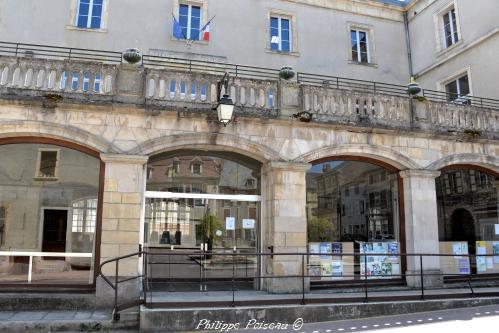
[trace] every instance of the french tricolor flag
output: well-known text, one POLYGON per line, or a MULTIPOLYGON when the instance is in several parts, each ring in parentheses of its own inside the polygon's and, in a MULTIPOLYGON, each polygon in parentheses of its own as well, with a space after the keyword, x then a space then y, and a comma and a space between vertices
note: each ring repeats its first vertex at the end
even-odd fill
POLYGON ((211 21, 212 21, 214 17, 213 18, 209 20, 207 24, 205 24, 201 31, 200 39, 204 41, 209 41, 210 39, 210 27, 211 21))

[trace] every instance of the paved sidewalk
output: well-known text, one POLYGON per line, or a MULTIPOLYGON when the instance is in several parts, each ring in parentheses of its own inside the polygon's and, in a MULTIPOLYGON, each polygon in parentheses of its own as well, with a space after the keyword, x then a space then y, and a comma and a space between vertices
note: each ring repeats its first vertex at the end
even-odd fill
POLYGON ((126 316, 118 323, 113 323, 111 313, 108 311, 79 310, 81 311, 0 311, 0 333, 6 333, 19 332, 34 333, 57 332, 98 332, 102 331, 123 332, 137 331, 138 323, 138 318, 136 314, 131 313, 126 316))

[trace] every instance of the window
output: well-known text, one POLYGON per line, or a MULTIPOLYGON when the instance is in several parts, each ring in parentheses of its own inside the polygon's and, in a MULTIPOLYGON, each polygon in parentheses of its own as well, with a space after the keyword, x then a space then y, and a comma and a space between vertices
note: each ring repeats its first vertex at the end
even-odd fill
POLYGON ((456 13, 454 8, 452 8, 442 16, 443 31, 444 43, 445 48, 449 47, 455 44, 459 41, 457 24, 456 13))
POLYGON ((60 90, 65 90, 67 86, 67 72, 65 71, 63 72, 62 72, 60 80, 60 90))
POLYGON ((72 232, 87 232, 91 233, 95 232, 97 211, 97 198, 91 198, 93 199, 82 200, 74 202, 72 206, 72 232))
POLYGON ((184 4, 180 4, 179 9, 179 23, 182 31, 182 35, 185 39, 192 40, 199 40, 200 31, 201 15, 201 7, 192 5, 184 4))
POLYGON ((101 29, 101 24, 103 4, 103 0, 79 0, 78 5, 77 20, 76 25, 80 28, 97 29, 101 29))
POLYGON ((79 82, 79 73, 75 72, 72 73, 71 82, 71 89, 74 91, 78 90, 79 82))
POLYGON ((197 162, 195 162, 191 164, 191 173, 195 175, 200 175, 202 171, 202 168, 201 163, 197 162))
POLYGON ((459 98, 459 97, 466 96, 470 94, 470 88, 468 76, 469 75, 465 74, 457 79, 452 81, 445 84, 445 90, 447 94, 447 97, 448 101, 453 101, 459 98))
POLYGON ((84 72, 83 75, 83 88, 82 88, 84 92, 88 92, 89 89, 90 79, 88 72, 84 72))
POLYGON ((283 52, 291 52, 291 37, 290 22, 289 18, 285 18, 274 16, 270 17, 270 48, 272 51, 283 52))
POLYGON ((366 31, 356 30, 352 29, 350 32, 351 36, 352 62, 353 61, 360 63, 370 63, 370 57, 368 41, 368 34, 366 31))
POLYGON ((36 177, 45 178, 55 178, 57 177, 56 173, 57 169, 58 156, 59 150, 39 150, 38 165, 36 177))

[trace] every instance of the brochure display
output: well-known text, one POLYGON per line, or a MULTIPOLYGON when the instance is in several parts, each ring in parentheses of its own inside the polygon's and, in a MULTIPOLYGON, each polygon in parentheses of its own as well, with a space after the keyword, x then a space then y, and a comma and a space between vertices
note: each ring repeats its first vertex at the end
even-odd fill
POLYGON ((320 280, 325 281, 354 279, 354 260, 353 256, 343 256, 342 253, 354 253, 353 242, 318 242, 314 243, 309 243, 309 249, 308 270, 311 280, 320 280))
POLYGON ((469 257, 463 255, 469 254, 467 242, 440 242, 440 254, 451 254, 454 256, 440 256, 440 268, 443 274, 456 275, 463 274, 467 275, 470 274, 470 262, 469 257))
POLYGON ((477 256, 476 258, 477 274, 484 274, 499 273, 499 241, 476 241, 476 252, 477 256), (496 256, 479 256, 482 255, 491 255, 493 254, 496 256))
POLYGON ((366 254, 366 256, 360 256, 361 279, 365 279, 366 274, 368 279, 385 279, 400 278, 401 270, 401 258, 398 256, 399 252, 399 242, 360 242, 360 254, 366 254))

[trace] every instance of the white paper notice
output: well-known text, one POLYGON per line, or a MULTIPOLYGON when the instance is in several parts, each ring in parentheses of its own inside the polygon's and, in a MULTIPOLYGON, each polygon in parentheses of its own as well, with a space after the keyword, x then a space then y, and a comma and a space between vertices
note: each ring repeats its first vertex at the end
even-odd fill
POLYGON ((499 224, 495 224, 495 234, 498 235, 499 235, 499 224))
POLYGON ((243 219, 242 221, 243 229, 254 229, 255 227, 255 220, 253 219, 243 219))
POLYGON ((486 257, 486 265, 487 269, 493 269, 494 266, 493 259, 492 257, 488 257, 487 259, 486 257))
POLYGON ((235 217, 226 217, 226 230, 235 230, 235 217))
POLYGON ((486 253, 486 248, 484 247, 477 247, 477 255, 485 255, 486 253))

